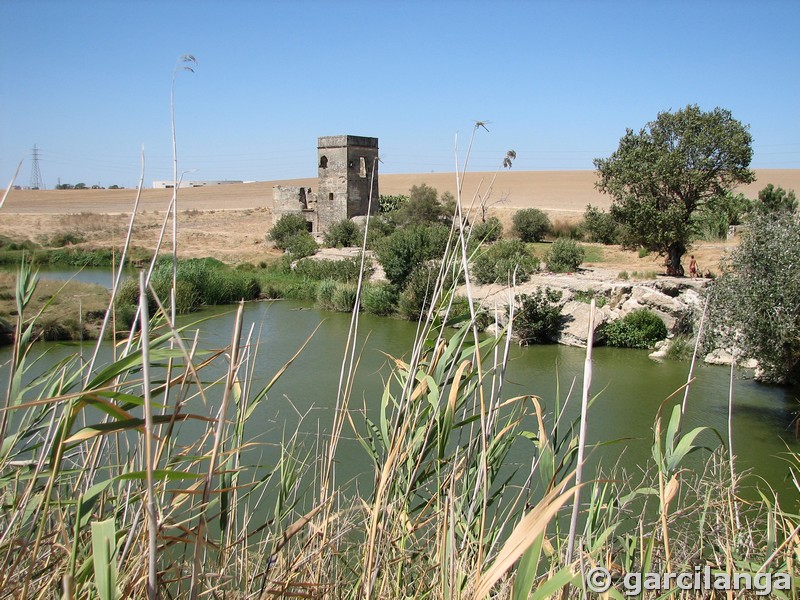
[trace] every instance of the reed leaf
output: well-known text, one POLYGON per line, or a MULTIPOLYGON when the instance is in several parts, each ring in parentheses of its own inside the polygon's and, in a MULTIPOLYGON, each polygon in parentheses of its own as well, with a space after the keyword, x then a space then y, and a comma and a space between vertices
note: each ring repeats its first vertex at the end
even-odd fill
POLYGON ((100 600, 115 600, 122 596, 117 586, 117 571, 115 559, 116 551, 116 530, 113 517, 103 521, 91 523, 92 550, 95 586, 100 600))

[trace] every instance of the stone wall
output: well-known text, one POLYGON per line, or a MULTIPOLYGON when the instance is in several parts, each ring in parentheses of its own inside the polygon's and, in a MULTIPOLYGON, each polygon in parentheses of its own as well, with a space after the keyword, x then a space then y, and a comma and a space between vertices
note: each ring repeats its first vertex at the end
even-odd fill
POLYGON ((309 225, 309 231, 317 234, 319 227, 318 217, 316 209, 316 198, 311 189, 309 188, 290 186, 273 186, 273 205, 272 214, 273 226, 283 215, 290 214, 298 214, 304 217, 309 225))
POLYGON ((342 135, 318 137, 318 185, 316 193, 304 188, 280 186, 273 187, 274 208, 273 213, 273 224, 284 214, 302 214, 310 224, 310 231, 316 235, 321 235, 333 224, 343 220, 366 215, 370 212, 369 205, 370 191, 373 199, 371 214, 377 214, 379 205, 378 176, 378 138, 342 135))

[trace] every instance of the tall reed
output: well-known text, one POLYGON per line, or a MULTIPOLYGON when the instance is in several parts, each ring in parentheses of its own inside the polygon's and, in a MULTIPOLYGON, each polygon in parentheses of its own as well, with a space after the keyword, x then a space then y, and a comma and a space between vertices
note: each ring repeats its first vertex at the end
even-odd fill
MULTIPOLYGON (((326 398, 335 411, 335 423, 309 444, 301 444, 300 426, 264 439, 247 421, 270 401, 273 388, 310 340, 264 382, 258 347, 271 341, 243 328, 243 305, 238 307, 228 346, 220 349, 199 348, 195 323, 179 326, 150 281, 155 263, 139 280, 139 323, 108 360, 82 364, 75 355, 43 373, 37 372, 33 324, 38 316, 27 314, 38 276, 21 264, 17 282, 18 324, 2 416, 0 452, 0 596, 19 598, 225 597, 450 598, 588 598, 587 569, 601 566, 620 578, 630 572, 691 570, 697 565, 712 565, 716 571, 795 572, 800 518, 766 495, 760 503, 745 504, 736 494, 739 475, 732 470, 732 456, 718 447, 697 462, 714 434, 701 426, 684 432, 680 388, 655 413, 650 461, 637 474, 614 467, 596 478, 576 474, 592 449, 584 429, 594 407, 587 367, 580 417, 570 422, 564 409, 572 394, 541 400, 532 389, 510 398, 503 387, 514 327, 514 280, 509 287, 510 321, 503 326, 495 310, 497 337, 480 336, 475 323, 483 316, 472 300, 461 186, 450 237, 412 346, 404 355, 388 357, 381 396, 358 404, 353 393, 362 351, 357 301, 341 361, 339 384, 326 398), (347 486, 335 473, 343 439, 353 436, 362 449, 369 481, 347 486), (248 458, 266 443, 276 450, 270 469, 248 458), (470 312, 453 311, 459 281, 465 281, 470 312), (530 459, 525 473, 509 456, 520 443, 530 459)), ((797 487, 800 459, 793 453, 790 468, 797 487)), ((614 587, 606 597, 624 597, 614 587)))

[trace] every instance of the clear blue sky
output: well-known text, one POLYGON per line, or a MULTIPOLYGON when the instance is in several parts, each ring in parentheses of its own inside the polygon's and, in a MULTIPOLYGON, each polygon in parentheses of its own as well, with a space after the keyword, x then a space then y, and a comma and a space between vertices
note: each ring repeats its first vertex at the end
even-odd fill
POLYGON ((612 153, 627 128, 639 129, 661 112, 696 104, 707 111, 721 105, 751 128, 756 168, 800 168, 800 4, 797 0, 725 1, 424 1, 162 1, 0 0, 0 185, 8 184, 20 159, 25 158, 17 183, 29 184, 32 147, 38 145, 42 178, 49 189, 58 182, 134 186, 139 178, 141 146, 146 155, 145 183, 171 178, 170 85, 178 56, 189 53, 198 58, 195 73, 179 72, 175 83, 179 170, 195 169, 188 178, 262 180, 316 176, 316 136, 346 133, 379 137, 384 173, 453 171, 456 132, 463 154, 475 120, 486 120, 489 132, 479 131, 469 170, 496 170, 508 148, 518 152, 514 170, 593 169, 592 159, 612 153))

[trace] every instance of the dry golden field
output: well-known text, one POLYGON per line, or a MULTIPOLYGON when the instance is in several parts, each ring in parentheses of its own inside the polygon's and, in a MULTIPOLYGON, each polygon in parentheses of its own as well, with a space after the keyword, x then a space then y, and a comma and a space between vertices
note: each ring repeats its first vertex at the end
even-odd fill
MULTIPOLYGON (((229 262, 262 260, 273 253, 264 241, 264 235, 271 226, 272 189, 274 185, 316 187, 316 179, 309 178, 184 189, 179 190, 178 198, 180 251, 183 256, 213 256, 229 262)), ((11 191, 0 213, 0 234, 16 239, 45 240, 54 233, 79 232, 90 246, 119 245, 123 242, 136 194, 135 189, 115 190, 11 191)), ((521 208, 535 207, 547 211, 553 221, 579 219, 588 204, 608 208, 611 199, 595 190, 595 171, 511 171, 494 173, 467 173, 462 184, 464 203, 468 208, 477 196, 486 197, 492 179, 496 176, 489 200, 492 210, 508 227, 512 212, 521 208)), ((134 231, 134 245, 154 248, 173 191, 164 189, 144 189, 134 231)), ((387 195, 407 193, 413 185, 425 183, 443 192, 456 193, 456 176, 452 173, 380 175, 380 193, 387 195)), ((800 192, 800 169, 789 170, 756 170, 757 182, 737 190, 753 198, 769 183, 800 192)), ((607 250, 609 267, 626 266, 631 269, 659 269, 656 256, 640 259, 633 254, 607 250)), ((715 265, 726 244, 703 244, 689 250, 699 255, 701 265, 715 265)))

